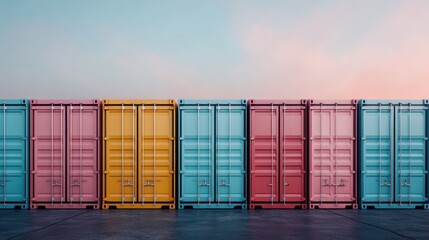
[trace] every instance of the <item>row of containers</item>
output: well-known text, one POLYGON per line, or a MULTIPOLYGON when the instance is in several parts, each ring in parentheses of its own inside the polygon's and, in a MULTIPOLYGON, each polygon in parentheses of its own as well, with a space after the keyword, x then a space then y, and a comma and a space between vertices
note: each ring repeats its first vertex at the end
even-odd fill
POLYGON ((428 152, 428 100, 359 100, 321 101, 313 100, 177 100, 25 100, 0 100, 0 208, 165 208, 169 209, 200 208, 278 208, 363 208, 428 208, 428 152))

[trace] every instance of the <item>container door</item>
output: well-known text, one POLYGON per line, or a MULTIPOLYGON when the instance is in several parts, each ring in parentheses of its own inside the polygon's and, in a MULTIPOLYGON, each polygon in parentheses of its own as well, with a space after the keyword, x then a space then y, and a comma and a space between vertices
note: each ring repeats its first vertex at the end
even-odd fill
POLYGON ((70 203, 93 202, 98 202, 98 168, 99 164, 98 151, 98 131, 99 111, 97 106, 82 106, 76 105, 74 106, 68 106, 67 118, 68 122, 68 196, 67 198, 70 203))
POLYGON ((187 107, 181 106, 181 128, 180 132, 181 150, 180 172, 181 182, 181 201, 186 202, 205 202, 212 203, 214 199, 214 150, 214 106, 191 106, 187 107))
POLYGON ((25 202, 27 197, 26 194, 26 184, 27 154, 26 150, 27 136, 27 111, 25 106, 14 106, 0 105, 0 200, 4 205, 8 202, 25 202))
POLYGON ((396 106, 396 115, 395 119, 396 123, 396 139, 395 178, 395 200, 400 203, 425 202, 427 201, 426 194, 426 177, 427 173, 426 168, 426 141, 427 137, 426 120, 427 107, 409 105, 403 106, 396 106))
POLYGON ((295 106, 280 106, 280 173, 280 201, 284 203, 291 202, 301 202, 306 200, 305 191, 305 107, 295 106))
POLYGON ((173 188, 173 176, 174 134, 173 122, 174 116, 174 106, 159 106, 153 105, 143 105, 139 107, 139 139, 139 164, 138 168, 139 176, 139 192, 138 196, 140 202, 145 203, 170 202, 174 201, 173 188))
POLYGON ((355 155, 354 143, 355 139, 355 106, 348 107, 340 106, 323 106, 321 109, 316 106, 312 108, 311 138, 313 139, 312 148, 312 168, 313 172, 311 175, 312 187, 311 191, 312 201, 321 203, 326 202, 349 202, 355 199, 354 193, 355 155))
POLYGON ((105 201, 110 202, 133 203, 137 201, 137 193, 135 188, 137 181, 136 171, 137 167, 137 158, 136 154, 137 146, 137 106, 108 106, 104 108, 105 110, 105 124, 104 128, 105 134, 105 160, 104 164, 105 168, 105 201))
POLYGON ((387 106, 364 106, 361 115, 361 133, 362 131, 361 150, 362 154, 361 161, 361 177, 363 183, 361 187, 362 202, 376 202, 380 203, 385 202, 390 202, 394 201, 393 196, 393 187, 394 183, 393 176, 393 164, 394 118, 393 107, 387 106))
POLYGON ((65 168, 66 170, 65 159, 66 152, 65 143, 65 113, 66 111, 64 106, 32 106, 33 116, 33 158, 34 188, 32 197, 34 201, 41 202, 62 203, 66 201, 66 181, 65 168))
POLYGON ((216 202, 226 202, 230 203, 235 202, 243 202, 246 198, 245 187, 245 114, 246 114, 244 106, 221 106, 217 105, 216 108, 216 177, 216 202))
POLYGON ((251 149, 250 157, 251 171, 251 182, 250 189, 252 201, 261 202, 278 202, 278 180, 278 123, 279 119, 278 108, 277 106, 251 106, 250 115, 251 149))

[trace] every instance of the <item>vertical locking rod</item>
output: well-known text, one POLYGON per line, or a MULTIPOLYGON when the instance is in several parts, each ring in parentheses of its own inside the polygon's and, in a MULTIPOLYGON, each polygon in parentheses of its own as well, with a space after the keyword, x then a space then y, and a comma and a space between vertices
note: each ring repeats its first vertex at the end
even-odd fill
POLYGON ((135 105, 133 101, 132 106, 132 181, 133 181, 131 185, 132 187, 132 203, 134 206, 135 202, 135 185, 134 187, 135 181, 135 161, 136 163, 135 154, 135 105))
POLYGON ((378 136, 379 140, 378 142, 379 152, 378 156, 379 160, 379 169, 378 173, 379 177, 379 194, 378 198, 379 202, 379 205, 381 205, 382 190, 381 188, 382 186, 381 181, 382 183, 381 177, 382 179, 381 172, 381 151, 382 144, 381 133, 381 118, 382 114, 381 113, 382 109, 381 107, 381 103, 379 103, 378 115, 378 136))
MULTIPOLYGON (((211 145, 212 143, 211 136, 212 138, 211 133, 212 128, 211 123, 212 113, 211 109, 212 109, 211 105, 209 102, 208 109, 208 128, 209 126, 208 133, 208 178, 210 183, 212 177, 211 174, 211 160, 212 152, 211 145)), ((208 189, 208 204, 211 205, 211 184, 209 184, 208 189)))
POLYGON ((63 141, 63 106, 64 105, 60 104, 60 204, 62 204, 64 199, 63 196, 63 163, 63 141))
POLYGON ((69 158, 68 164, 69 168, 68 181, 69 179, 69 187, 68 192, 70 196, 70 204, 73 204, 73 144, 73 106, 74 105, 70 104, 69 109, 70 121, 70 125, 69 130, 70 128, 69 144, 66 146, 68 146, 69 158))
POLYGON ((3 109, 3 203, 5 206, 7 198, 6 193, 6 154, 7 154, 6 147, 6 126, 6 105, 4 102, 3 109))
POLYGON ((286 181, 286 148, 287 142, 286 123, 286 105, 284 102, 283 107, 283 133, 281 146, 283 147, 282 150, 282 154, 283 172, 283 185, 282 183, 283 191, 283 205, 286 205, 286 187, 288 183, 286 181))
POLYGON ((141 154, 142 154, 141 160, 142 158, 142 164, 141 162, 142 168, 142 181, 141 179, 142 185, 142 205, 146 204, 145 203, 145 186, 144 182, 145 174, 145 152, 145 106, 143 102, 141 107, 142 109, 142 122, 141 126, 142 130, 141 129, 142 141, 142 150, 141 154))
POLYGON ((154 102, 153 109, 153 149, 153 188, 153 203, 155 206, 156 202, 156 163, 156 108, 157 108, 155 103, 154 102))
POLYGON ((323 139, 322 122, 322 116, 323 118, 322 109, 322 103, 320 103, 320 204, 323 204, 323 198, 322 200, 323 193, 322 189, 323 183, 322 185, 323 177, 323 139))
POLYGON ((124 205, 124 166, 124 107, 125 109, 124 103, 122 103, 121 112, 121 197, 122 205, 124 205))
POLYGON ((335 167, 334 171, 335 187, 335 191, 334 196, 335 204, 337 204, 337 185, 338 187, 337 180, 337 146, 338 142, 337 135, 337 113, 338 115, 337 108, 337 103, 335 104, 334 121, 334 169, 335 167))
POLYGON ((231 113, 232 115, 231 108, 231 104, 229 104, 229 140, 229 147, 228 145, 229 153, 229 169, 228 173, 229 183, 228 187, 229 191, 228 197, 229 205, 231 205, 232 198, 231 187, 232 184, 231 179, 231 150, 232 146, 231 145, 232 124, 231 113))
POLYGON ((199 126, 200 118, 200 106, 198 102, 197 107, 197 202, 199 206, 200 204, 200 183, 199 185, 200 179, 200 165, 199 161, 200 155, 200 151, 199 147, 200 143, 200 130, 199 126))
POLYGON ((399 204, 402 205, 402 163, 402 121, 402 105, 400 102, 399 106, 398 115, 398 127, 399 125, 398 132, 399 140, 398 151, 399 151, 398 155, 399 164, 398 162, 399 168, 399 204))
POLYGON ((79 174, 79 200, 80 204, 82 204, 83 198, 83 183, 82 179, 83 171, 83 155, 82 157, 83 151, 83 144, 82 140, 83 130, 83 108, 82 104, 80 104, 79 113, 79 154, 80 158, 79 169, 80 169, 79 174))
POLYGON ((412 151, 412 134, 411 130, 412 126, 411 124, 412 116, 411 117, 412 111, 412 105, 413 104, 409 103, 409 119, 408 123, 409 137, 409 152, 408 171, 408 179, 409 183, 408 188, 408 202, 410 206, 411 204, 411 165, 412 157, 411 159, 412 151))
POLYGON ((274 112, 274 107, 272 103, 271 105, 271 122, 271 134, 270 138, 271 152, 270 151, 271 159, 271 198, 270 196, 271 205, 273 205, 274 197, 274 153, 275 155, 274 146, 274 116, 273 118, 274 112))
MULTIPOLYGON (((215 143, 216 147, 216 169, 216 181, 218 181, 219 177, 219 145, 219 119, 220 105, 218 102, 216 109, 216 115, 218 119, 216 121, 216 139, 215 143)), ((219 187, 217 183, 216 186, 216 194, 217 204, 220 205, 220 198, 219 187)))
POLYGON ((51 105, 51 205, 55 204, 54 203, 54 107, 52 103, 51 105))

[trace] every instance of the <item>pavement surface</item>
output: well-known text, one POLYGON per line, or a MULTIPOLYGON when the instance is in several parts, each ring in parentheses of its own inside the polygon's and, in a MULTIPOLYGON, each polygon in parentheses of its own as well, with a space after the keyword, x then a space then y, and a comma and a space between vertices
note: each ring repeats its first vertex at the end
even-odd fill
POLYGON ((202 239, 206 240, 213 239, 354 239, 429 239, 429 210, 278 210, 268 210, 261 210, 0 210, 0 239, 117 239, 202 239))

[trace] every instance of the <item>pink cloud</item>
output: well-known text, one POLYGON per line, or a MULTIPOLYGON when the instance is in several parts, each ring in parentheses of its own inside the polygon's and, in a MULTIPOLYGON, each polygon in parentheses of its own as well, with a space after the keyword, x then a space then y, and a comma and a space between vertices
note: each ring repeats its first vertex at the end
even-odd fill
POLYGON ((268 17, 262 17, 262 20, 241 22, 237 25, 244 48, 250 58, 239 68, 252 69, 253 74, 248 76, 249 80, 248 93, 256 97, 297 98, 309 97, 314 98, 427 98, 429 87, 429 47, 427 43, 429 39, 427 16, 422 5, 411 3, 405 3, 393 9, 379 22, 374 24, 361 39, 349 47, 343 48, 336 46, 338 38, 349 37, 344 35, 348 26, 352 27, 362 16, 353 16, 351 7, 342 5, 315 11, 284 28, 268 17))

